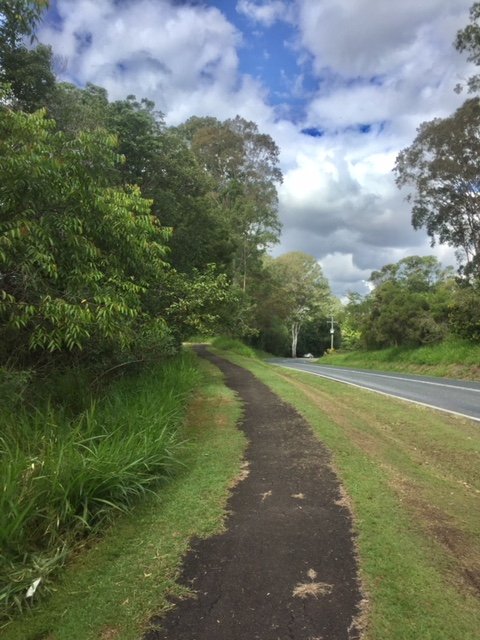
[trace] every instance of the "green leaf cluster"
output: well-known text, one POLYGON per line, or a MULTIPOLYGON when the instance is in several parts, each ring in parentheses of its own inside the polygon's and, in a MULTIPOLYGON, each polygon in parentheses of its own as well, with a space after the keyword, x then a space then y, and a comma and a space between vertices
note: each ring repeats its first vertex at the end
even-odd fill
POLYGON ((84 132, 72 137, 56 130, 55 123, 47 118, 44 110, 29 114, 3 107, 0 111, 0 249, 0 334, 7 356, 9 351, 45 350, 50 352, 83 348, 94 340, 128 343, 135 319, 143 313, 142 296, 164 269, 169 230, 160 226, 158 219, 151 213, 151 202, 143 198, 137 186, 111 186, 108 174, 120 161, 114 136, 106 131, 84 132))

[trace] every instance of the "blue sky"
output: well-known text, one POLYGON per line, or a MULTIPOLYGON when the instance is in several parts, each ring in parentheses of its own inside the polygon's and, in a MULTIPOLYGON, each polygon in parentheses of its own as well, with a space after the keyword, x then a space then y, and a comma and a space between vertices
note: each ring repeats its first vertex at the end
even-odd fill
POLYGON ((471 72, 465 60, 452 46, 456 31, 467 24, 470 0, 322 0, 55 0, 39 31, 39 40, 52 45, 60 78, 81 85, 90 82, 106 87, 112 100, 132 94, 154 100, 169 124, 176 125, 193 115, 212 115, 222 119, 239 115, 256 122, 261 130, 271 135, 280 147, 284 183, 279 191, 283 238, 273 254, 299 249, 317 257, 338 296, 350 290, 366 292, 365 281, 373 270, 409 255, 435 253, 446 263, 454 263, 454 253, 447 247, 430 248, 425 232, 412 230, 409 210, 395 186, 392 171, 397 153, 412 142, 420 122, 450 114, 466 97, 455 94, 452 88, 471 72))

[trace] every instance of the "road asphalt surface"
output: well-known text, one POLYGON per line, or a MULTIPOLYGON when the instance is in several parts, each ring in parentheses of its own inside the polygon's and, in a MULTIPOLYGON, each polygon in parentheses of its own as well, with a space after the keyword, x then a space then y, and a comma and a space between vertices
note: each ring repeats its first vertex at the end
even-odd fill
POLYGON ((268 361, 277 366, 295 369, 300 371, 356 386, 387 395, 392 396, 451 413, 460 415, 480 422, 480 383, 476 382, 445 379, 432 377, 354 369, 315 364, 303 358, 273 358, 268 361))
POLYGON ((164 617, 154 618, 144 640, 354 640, 359 638, 362 603, 352 529, 352 520, 337 478, 330 465, 330 455, 301 416, 248 371, 207 352, 203 346, 196 350, 222 370, 227 385, 237 393, 245 408, 241 426, 249 440, 246 456, 248 475, 235 486, 228 502, 224 533, 202 540, 194 540, 184 562, 180 581, 194 591, 193 597, 180 600, 164 617))

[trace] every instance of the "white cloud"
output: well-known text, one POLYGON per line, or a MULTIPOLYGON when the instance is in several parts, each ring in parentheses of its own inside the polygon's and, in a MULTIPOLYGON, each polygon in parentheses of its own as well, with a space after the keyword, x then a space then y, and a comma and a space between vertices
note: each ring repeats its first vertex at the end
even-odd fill
POLYGON ((470 0, 403 0, 399 2, 387 2, 383 0, 323 0, 315 2, 308 0, 297 0, 301 43, 314 55, 315 67, 319 71, 328 66, 344 76, 375 75, 391 71, 397 66, 405 63, 405 56, 418 38, 425 40, 432 39, 442 46, 452 47, 453 36, 457 28, 464 25, 470 0))
POLYGON ((361 269, 355 264, 353 254, 349 253, 344 253, 334 252, 326 255, 321 259, 320 263, 324 273, 330 282, 341 283, 344 288, 345 292, 358 287, 358 283, 364 282, 371 276, 371 269, 361 269))
POLYGON ((257 22, 266 27, 271 27, 277 20, 290 20, 292 15, 291 8, 288 3, 280 0, 272 0, 260 2, 256 2, 251 0, 238 0, 236 7, 237 11, 251 19, 252 21, 257 22))
POLYGON ((88 81, 105 87, 112 98, 120 98, 132 93, 153 99, 159 109, 167 113, 169 122, 174 124, 193 114, 222 115, 225 111, 234 116, 244 104, 261 111, 265 102, 259 84, 239 75, 237 48, 241 45, 242 36, 217 8, 212 7, 171 4, 167 1, 144 0, 120 3, 110 0, 57 0, 57 10, 63 21, 61 30, 45 23, 39 34, 41 40, 52 44, 54 51, 67 60, 65 79, 82 84, 88 81))

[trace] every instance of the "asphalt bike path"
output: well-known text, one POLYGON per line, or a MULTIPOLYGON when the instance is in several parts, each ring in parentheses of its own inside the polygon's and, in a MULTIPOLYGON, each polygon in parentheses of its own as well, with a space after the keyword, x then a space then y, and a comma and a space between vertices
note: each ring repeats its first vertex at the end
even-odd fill
POLYGON ((362 598, 359 585, 351 518, 337 478, 330 466, 330 455, 301 416, 248 371, 210 353, 202 346, 196 351, 222 370, 227 385, 237 393, 245 409, 240 426, 248 437, 244 478, 235 487, 228 502, 225 532, 205 540, 194 540, 184 562, 180 581, 194 591, 194 597, 175 602, 175 607, 162 618, 154 618, 144 640, 353 640, 358 637, 362 598))

